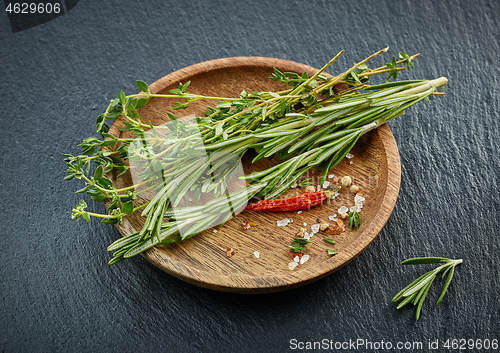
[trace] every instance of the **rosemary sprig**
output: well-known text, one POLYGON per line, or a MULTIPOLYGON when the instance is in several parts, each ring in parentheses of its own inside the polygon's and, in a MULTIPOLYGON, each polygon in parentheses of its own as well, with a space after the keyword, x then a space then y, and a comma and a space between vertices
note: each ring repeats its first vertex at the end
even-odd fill
POLYGON ((416 313, 416 320, 419 319, 422 306, 429 290, 436 276, 441 272, 443 272, 442 279, 447 273, 448 275, 443 287, 441 294, 436 304, 437 305, 441 302, 450 284, 454 274, 455 267, 464 261, 461 259, 455 260, 438 257, 422 257, 418 258, 414 258, 403 261, 401 264, 406 265, 444 263, 444 264, 422 275, 408 285, 395 295, 392 300, 393 303, 400 301, 402 302, 396 307, 399 309, 410 303, 411 303, 417 306, 416 313))

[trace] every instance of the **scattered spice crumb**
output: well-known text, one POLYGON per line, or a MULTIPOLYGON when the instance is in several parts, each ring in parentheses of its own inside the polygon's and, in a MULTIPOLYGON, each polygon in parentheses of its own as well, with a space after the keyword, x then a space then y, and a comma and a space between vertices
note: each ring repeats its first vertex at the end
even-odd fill
POLYGON ((231 248, 227 248, 226 252, 228 257, 232 257, 232 255, 235 255, 235 251, 231 248))
POLYGON ((327 223, 322 223, 320 226, 320 231, 322 231, 322 232, 327 230, 329 226, 329 224, 327 223))
POLYGON ((337 225, 342 227, 344 224, 342 220, 340 219, 339 219, 336 221, 337 225))
POLYGON ((321 223, 321 221, 318 217, 316 221, 317 223, 321 223))
POLYGON ((342 219, 346 219, 348 216, 348 214, 346 213, 344 213, 341 215, 342 219))
POLYGON ((290 251, 289 249, 288 254, 291 258, 295 258, 297 256, 302 257, 304 254, 300 252, 295 252, 291 250, 290 251))
POLYGON ((328 233, 334 235, 338 235, 342 233, 344 228, 338 225, 333 225, 335 226, 330 226, 328 229, 328 233))

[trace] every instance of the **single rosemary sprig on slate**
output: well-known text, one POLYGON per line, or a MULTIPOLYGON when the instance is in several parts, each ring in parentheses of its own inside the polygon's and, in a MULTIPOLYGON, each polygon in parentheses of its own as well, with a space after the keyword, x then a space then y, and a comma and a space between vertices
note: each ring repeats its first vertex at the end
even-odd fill
POLYGON ((419 319, 422 306, 429 290, 436 276, 441 272, 443 272, 442 277, 443 278, 448 274, 447 278, 445 282, 440 296, 437 301, 436 305, 438 305, 442 300, 450 284, 454 274, 455 267, 463 262, 463 259, 454 260, 446 258, 436 257, 422 257, 418 258, 414 258, 403 261, 401 264, 406 265, 444 263, 444 264, 431 271, 427 272, 419 277, 404 288, 393 297, 392 302, 396 302, 401 301, 397 307, 399 309, 410 303, 411 303, 417 306, 416 313, 416 320, 419 319))

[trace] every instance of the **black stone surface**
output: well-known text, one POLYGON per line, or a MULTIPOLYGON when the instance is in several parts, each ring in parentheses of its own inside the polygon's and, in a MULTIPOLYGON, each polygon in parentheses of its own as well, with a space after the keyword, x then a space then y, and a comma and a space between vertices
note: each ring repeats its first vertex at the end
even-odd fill
MULTIPOLYGON (((347 342, 359 339, 377 344, 390 342, 395 352, 397 342, 422 342, 424 351, 438 339, 441 352, 446 339, 500 340, 499 169, 500 136, 499 115, 500 73, 500 3, 496 1, 321 1, 317 0, 199 1, 81 1, 68 13, 41 25, 13 34, 6 13, 0 14, 1 163, 0 176, 1 223, 0 352, 273 352, 298 351, 291 342, 347 342), (254 296, 226 294, 198 288, 167 275, 138 257, 109 268, 106 247, 120 235, 112 225, 71 221, 69 212, 81 197, 72 193, 82 186, 75 182, 63 182, 65 166, 60 153, 80 153, 76 145, 85 137, 93 135, 95 118, 120 91, 136 92, 135 79, 152 82, 177 69, 206 60, 234 56, 266 56, 293 60, 319 68, 343 48, 346 52, 333 67, 340 71, 388 44, 391 49, 380 65, 401 51, 422 53, 414 70, 400 76, 406 78, 448 77, 447 95, 409 109, 404 117, 390 123, 399 147, 402 164, 402 187, 394 212, 378 238, 354 261, 326 279, 288 292, 254 296), (435 306, 443 282, 433 285, 419 321, 415 323, 413 306, 400 310, 389 301, 400 288, 431 267, 402 267, 398 262, 414 256, 440 256, 464 259, 441 305, 435 306)), ((89 201, 91 210, 103 212, 103 206, 89 201)), ((342 351, 372 351, 362 346, 342 351)))

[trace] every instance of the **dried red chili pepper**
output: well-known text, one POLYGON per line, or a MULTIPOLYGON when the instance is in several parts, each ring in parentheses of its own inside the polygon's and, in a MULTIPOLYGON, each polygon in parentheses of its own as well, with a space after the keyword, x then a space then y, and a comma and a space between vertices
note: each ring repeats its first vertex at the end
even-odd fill
POLYGON ((305 193, 299 195, 288 199, 275 199, 263 200, 250 204, 246 208, 245 210, 278 212, 279 211, 291 211, 309 209, 312 207, 320 205, 327 199, 331 198, 336 192, 327 190, 325 191, 321 191, 305 193))

